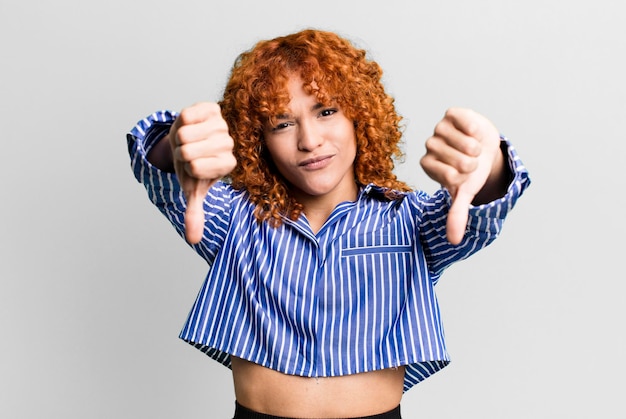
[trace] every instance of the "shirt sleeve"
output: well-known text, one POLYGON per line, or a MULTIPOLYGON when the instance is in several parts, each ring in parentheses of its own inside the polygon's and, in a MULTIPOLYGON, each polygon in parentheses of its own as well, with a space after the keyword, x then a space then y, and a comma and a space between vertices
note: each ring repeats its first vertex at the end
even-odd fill
POLYGON ((477 206, 470 206, 468 222, 464 238, 458 245, 451 245, 446 238, 446 228, 447 214, 452 202, 450 194, 444 189, 437 191, 434 195, 425 197, 421 202, 419 216, 420 238, 434 281, 438 279, 442 272, 453 263, 466 258, 493 242, 501 233, 504 220, 513 208, 518 200, 530 184, 530 179, 527 171, 510 141, 505 137, 501 137, 501 145, 506 155, 512 178, 505 195, 491 202, 477 206))
MULTIPOLYGON (((186 208, 186 200, 176 174, 162 171, 148 161, 147 156, 152 147, 166 135, 177 116, 175 112, 164 110, 152 114, 138 122, 127 135, 127 141, 131 167, 137 181, 143 184, 151 201, 168 220, 183 239, 185 236, 184 216, 186 208)), ((203 238, 200 243, 190 246, 209 263, 213 260, 217 251, 223 243, 230 218, 229 212, 231 187, 223 182, 217 182, 209 191, 204 201, 205 217, 205 230, 203 238)))

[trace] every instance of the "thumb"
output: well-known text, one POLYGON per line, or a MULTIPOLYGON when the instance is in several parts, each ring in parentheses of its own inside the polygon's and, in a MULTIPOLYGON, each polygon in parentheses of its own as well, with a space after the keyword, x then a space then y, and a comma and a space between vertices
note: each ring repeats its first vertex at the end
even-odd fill
POLYGON ((463 239, 467 225, 469 214, 469 207, 473 199, 473 195, 464 191, 460 188, 454 197, 450 208, 448 214, 446 228, 446 236, 449 242, 454 245, 458 245, 463 239))
POLYGON ((187 206, 185 214, 185 232, 186 240, 191 244, 196 244, 200 242, 204 233, 205 218, 204 207, 204 198, 205 198, 210 185, 210 183, 205 181, 195 180, 190 191, 185 193, 187 200, 187 206))

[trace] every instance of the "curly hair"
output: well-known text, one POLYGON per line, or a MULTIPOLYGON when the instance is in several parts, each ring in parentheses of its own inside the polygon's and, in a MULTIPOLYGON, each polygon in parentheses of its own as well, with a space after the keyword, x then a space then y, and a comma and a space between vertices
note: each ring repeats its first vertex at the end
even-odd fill
POLYGON ((291 75, 298 75, 304 81, 306 92, 316 95, 317 100, 324 105, 334 102, 354 124, 357 147, 354 169, 355 180, 361 185, 372 183, 387 188, 392 199, 396 194, 392 191, 407 191, 411 189, 403 182, 399 181, 394 173, 394 158, 403 157, 399 145, 402 134, 400 126, 401 117, 395 111, 393 98, 386 93, 381 81, 382 71, 377 63, 367 58, 364 50, 358 49, 347 40, 331 32, 308 29, 294 34, 258 42, 252 49, 240 54, 234 64, 220 104, 223 114, 235 143, 234 152, 238 164, 229 177, 235 189, 245 189, 256 206, 255 215, 259 222, 267 220, 274 226, 280 225, 284 216, 296 220, 305 208, 289 194, 289 185, 276 168, 263 142, 264 126, 276 115, 287 113, 290 99, 287 89, 287 83, 291 75))

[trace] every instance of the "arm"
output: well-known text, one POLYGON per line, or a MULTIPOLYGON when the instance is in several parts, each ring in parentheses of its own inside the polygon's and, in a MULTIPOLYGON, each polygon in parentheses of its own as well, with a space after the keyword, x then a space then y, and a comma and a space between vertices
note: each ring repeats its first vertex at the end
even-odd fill
POLYGON ((494 125, 482 115, 468 109, 453 108, 448 110, 443 118, 436 126, 433 134, 426 142, 427 152, 421 160, 421 164, 427 174, 449 191, 452 198, 452 204, 448 213, 446 228, 448 241, 453 244, 458 244, 463 238, 467 223, 470 204, 478 205, 490 202, 504 195, 511 180, 512 176, 504 157, 499 134, 494 125))
POLYGON ((147 154, 147 159, 149 162, 160 170, 170 173, 174 173, 175 171, 173 162, 172 151, 170 144, 169 133, 157 142, 147 154))
POLYGON ((202 238, 204 227, 204 214, 203 203, 209 189, 216 181, 229 173, 235 167, 236 161, 232 153, 233 141, 229 135, 226 123, 223 119, 218 105, 211 103, 199 103, 182 110, 172 125, 168 133, 153 146, 147 156, 148 161, 156 167, 163 171, 176 174, 187 201, 187 207, 185 213, 185 234, 187 241, 191 244, 198 243, 202 238))
POLYGON ((452 264, 467 257, 485 247, 495 240, 501 233, 504 221, 519 199, 531 183, 528 172, 515 149, 508 139, 501 137, 500 148, 504 155, 506 172, 510 172, 510 180, 506 186, 506 192, 500 197, 498 187, 494 192, 494 199, 480 204, 476 198, 469 207, 466 228, 460 242, 452 244, 446 235, 451 196, 448 191, 442 189, 431 195, 424 193, 417 195, 415 209, 420 221, 420 237, 428 262, 429 269, 436 280, 445 269, 452 264))
POLYGON ((500 152, 495 154, 494 164, 490 173, 485 183, 481 189, 476 195, 472 201, 472 205, 476 206, 488 203, 500 198, 505 195, 508 187, 513 178, 513 175, 506 159, 508 157, 507 152, 506 143, 502 141, 500 143, 500 152))

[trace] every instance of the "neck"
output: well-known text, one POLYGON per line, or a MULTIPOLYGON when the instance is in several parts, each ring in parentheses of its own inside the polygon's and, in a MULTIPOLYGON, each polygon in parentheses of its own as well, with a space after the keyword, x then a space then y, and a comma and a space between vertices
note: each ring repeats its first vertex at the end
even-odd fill
POLYGON ((343 190, 327 194, 323 196, 311 196, 307 195, 301 196, 296 196, 297 201, 303 205, 304 209, 304 213, 313 231, 317 233, 336 207, 343 202, 353 202, 357 199, 359 190, 356 183, 351 183, 351 185, 343 190))

